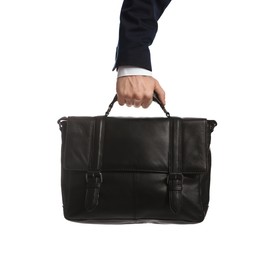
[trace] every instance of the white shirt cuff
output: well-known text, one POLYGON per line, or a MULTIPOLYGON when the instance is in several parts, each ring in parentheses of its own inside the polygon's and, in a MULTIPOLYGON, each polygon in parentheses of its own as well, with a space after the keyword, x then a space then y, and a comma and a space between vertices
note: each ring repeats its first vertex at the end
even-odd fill
POLYGON ((121 66, 117 68, 119 69, 118 70, 117 77, 129 76, 134 75, 151 76, 152 76, 152 72, 149 70, 142 68, 131 66, 121 66))

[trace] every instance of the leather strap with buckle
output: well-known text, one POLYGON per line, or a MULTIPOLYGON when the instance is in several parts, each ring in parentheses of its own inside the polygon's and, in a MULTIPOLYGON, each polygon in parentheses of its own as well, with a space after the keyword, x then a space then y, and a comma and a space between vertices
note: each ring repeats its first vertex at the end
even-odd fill
POLYGON ((170 173, 167 178, 168 189, 169 193, 169 202, 171 210, 175 213, 177 213, 180 211, 182 203, 182 197, 183 179, 183 175, 179 173, 170 173))
POLYGON ((88 172, 86 175, 86 192, 85 203, 85 207, 87 211, 91 211, 98 205, 98 201, 99 197, 100 187, 103 181, 102 175, 101 172, 88 172))

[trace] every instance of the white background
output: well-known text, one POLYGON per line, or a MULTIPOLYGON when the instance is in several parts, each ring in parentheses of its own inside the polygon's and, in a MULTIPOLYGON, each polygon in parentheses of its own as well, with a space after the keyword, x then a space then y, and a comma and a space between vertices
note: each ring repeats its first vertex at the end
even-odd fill
MULTIPOLYGON (((275 152, 274 95, 272 91, 275 86, 275 15, 274 0, 232 0, 228 1, 214 0, 173 0, 159 21, 159 31, 151 50, 154 76, 159 80, 167 95, 167 109, 173 116, 190 117, 204 117, 217 120, 218 126, 214 131, 211 145, 213 156, 210 208, 204 222, 196 225, 162 225, 150 224, 128 225, 87 225, 68 222, 63 217, 60 184, 60 133, 56 122, 59 117, 72 115, 91 116, 103 114, 114 95, 116 73, 112 71, 118 35, 119 15, 122 0, 92 1, 32 0, 2 0, 0 4, 0 159, 1 163, 0 178, 0 212, 1 259, 157 259, 266 259, 275 259, 274 246, 275 222, 275 173, 274 160, 275 152)), ((154 104, 147 110, 114 106, 112 116, 162 116, 160 109, 154 104)))

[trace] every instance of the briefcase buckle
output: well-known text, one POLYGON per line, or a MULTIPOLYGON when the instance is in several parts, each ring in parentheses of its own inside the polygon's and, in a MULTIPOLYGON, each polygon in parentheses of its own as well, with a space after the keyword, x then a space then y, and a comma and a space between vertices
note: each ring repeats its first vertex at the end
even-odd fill
POLYGON ((178 191, 182 190, 183 180, 183 175, 180 173, 173 173, 168 175, 167 180, 168 187, 170 191, 178 191))
POLYGON ((102 173, 100 172, 90 172, 86 173, 86 178, 87 188, 91 187, 92 188, 99 188, 101 183, 103 182, 103 180, 102 173))
POLYGON ((183 178, 183 177, 181 173, 171 173, 169 174, 168 175, 167 180, 167 184, 169 184, 169 181, 174 181, 172 180, 177 181, 175 180, 180 181, 182 182, 183 178))

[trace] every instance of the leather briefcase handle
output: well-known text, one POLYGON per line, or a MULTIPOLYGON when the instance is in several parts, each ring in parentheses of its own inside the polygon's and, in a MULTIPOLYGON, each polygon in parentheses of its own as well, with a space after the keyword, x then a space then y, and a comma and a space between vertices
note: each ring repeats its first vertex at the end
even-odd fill
MULTIPOLYGON (((170 117, 170 113, 166 110, 164 106, 159 99, 155 91, 153 97, 153 101, 154 101, 159 104, 159 105, 165 114, 168 118, 170 117)), ((115 95, 114 99, 113 99, 108 108, 105 114, 106 118, 108 116, 114 104, 117 100, 117 95, 115 95)))

